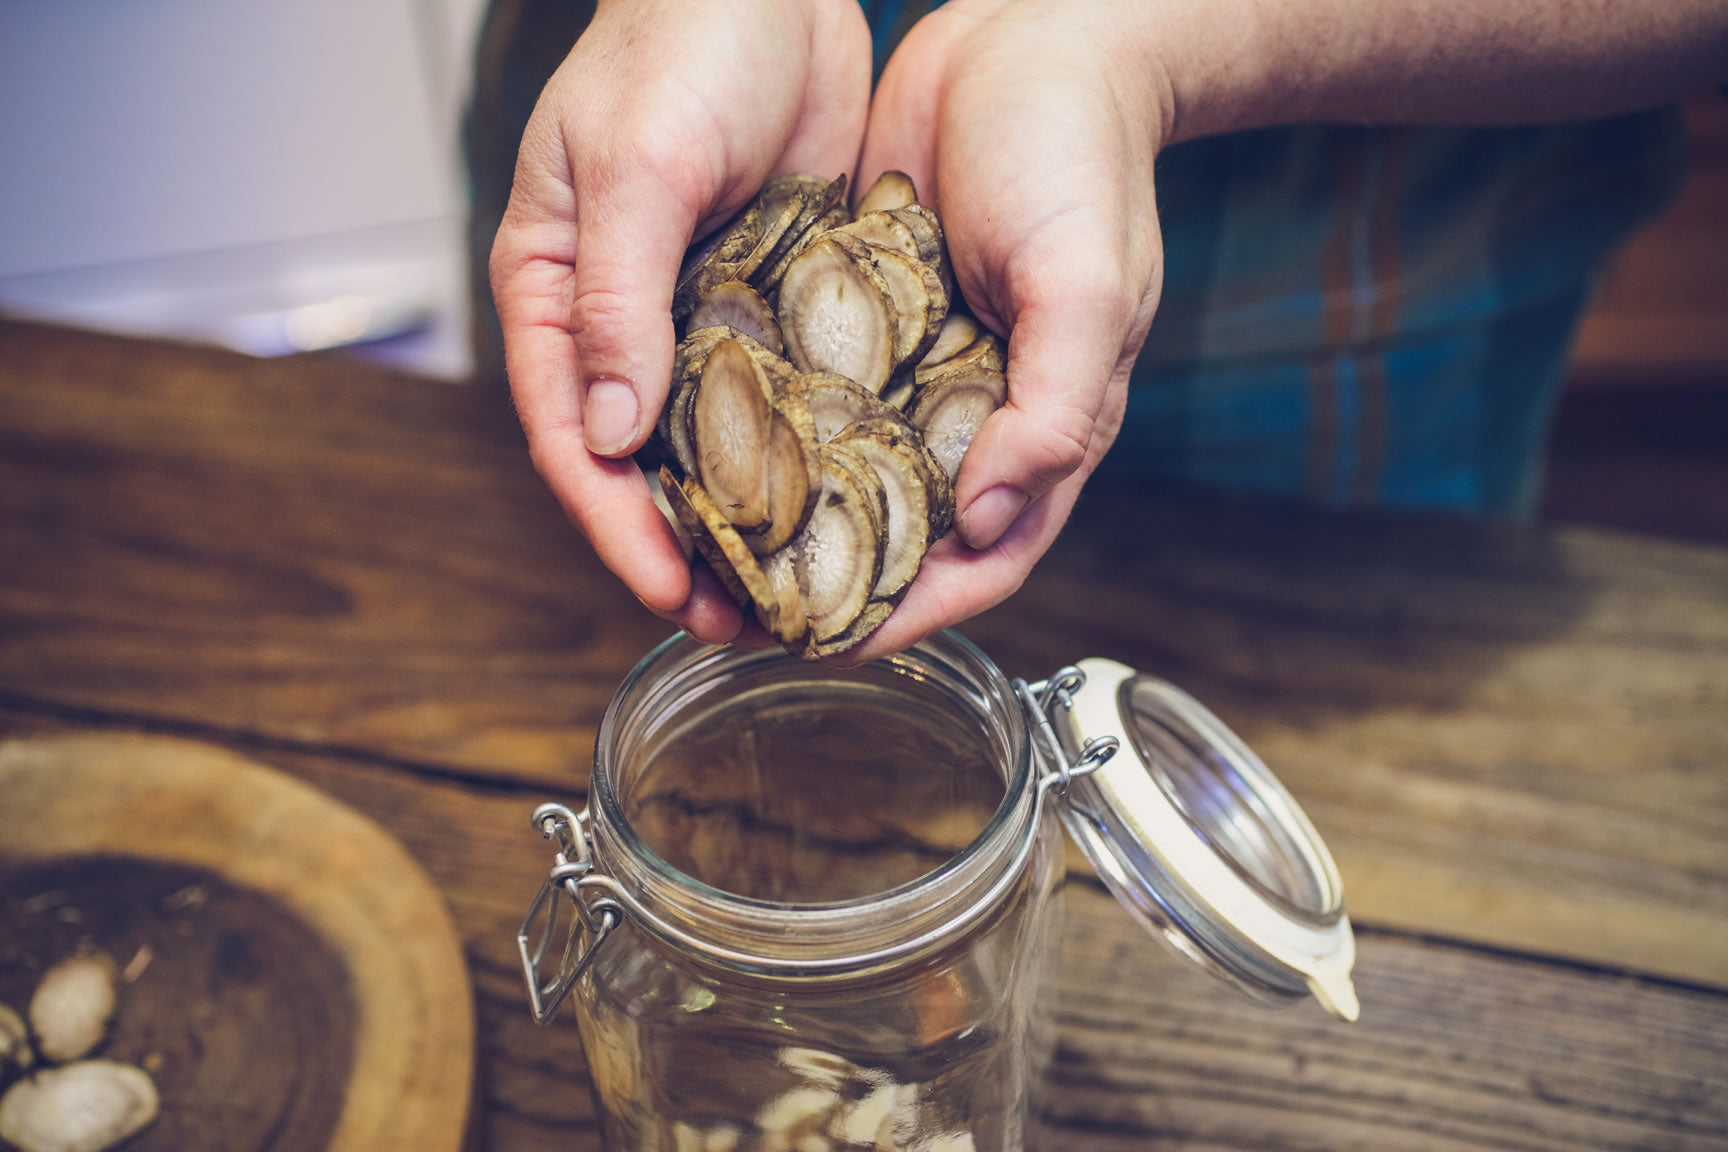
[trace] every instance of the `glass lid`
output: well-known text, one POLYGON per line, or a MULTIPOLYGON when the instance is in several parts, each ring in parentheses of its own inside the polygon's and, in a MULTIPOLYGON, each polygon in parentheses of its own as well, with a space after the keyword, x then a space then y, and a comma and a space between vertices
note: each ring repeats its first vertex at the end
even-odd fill
POLYGON ((1354 960, 1353 933, 1343 907, 1342 883, 1330 854, 1300 807, 1264 765, 1218 718, 1176 687, 1113 661, 1091 658, 1078 664, 1086 683, 1072 694, 1072 709, 1052 708, 1051 722, 1070 762, 1089 739, 1114 735, 1121 749, 1098 770, 1072 780, 1060 809, 1064 823, 1114 895, 1153 932, 1188 957, 1261 999, 1288 1000, 1312 995, 1334 1016, 1353 1021, 1360 1011, 1350 975, 1354 960))

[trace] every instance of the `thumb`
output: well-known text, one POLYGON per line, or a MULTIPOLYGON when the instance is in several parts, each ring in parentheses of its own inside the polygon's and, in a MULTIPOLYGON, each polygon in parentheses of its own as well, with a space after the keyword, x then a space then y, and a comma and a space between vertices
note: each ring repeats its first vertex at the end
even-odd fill
POLYGON ((1112 277, 1091 272, 1080 278, 1051 268, 1036 270, 1027 280, 1037 285, 1036 294, 1015 312, 1009 350, 1007 403, 984 422, 964 458, 956 489, 957 526, 963 539, 974 549, 990 548, 1015 522, 1024 509, 1084 466, 1095 466, 1119 422, 1120 387, 1114 387, 1135 322, 1135 295, 1112 277))
POLYGON ((568 323, 575 354, 585 444, 596 455, 614 457, 630 453, 642 445, 666 398, 675 344, 670 305, 682 257, 697 220, 694 203, 677 195, 669 184, 641 165, 623 177, 581 181, 599 189, 596 195, 580 196, 568 323))

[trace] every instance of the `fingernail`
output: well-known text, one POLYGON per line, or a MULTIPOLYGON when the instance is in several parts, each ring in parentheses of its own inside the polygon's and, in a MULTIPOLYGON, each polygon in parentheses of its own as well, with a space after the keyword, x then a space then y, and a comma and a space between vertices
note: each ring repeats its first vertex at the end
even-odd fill
POLYGON ((639 413, 638 399, 633 388, 622 380, 602 376, 588 382, 584 413, 585 438, 590 451, 605 456, 617 454, 627 447, 635 435, 639 413))
POLYGON ((994 544, 1012 524, 1027 504, 1027 497, 1023 492, 1009 485, 999 485, 988 490, 977 498, 962 516, 960 528, 963 537, 973 549, 984 549, 994 544))

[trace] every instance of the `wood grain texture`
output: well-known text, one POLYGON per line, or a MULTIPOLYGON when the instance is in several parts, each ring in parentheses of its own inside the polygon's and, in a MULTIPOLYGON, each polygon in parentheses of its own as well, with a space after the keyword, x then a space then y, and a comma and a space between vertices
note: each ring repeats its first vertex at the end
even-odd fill
MULTIPOLYGON (((1013 675, 1039 676, 1081 655, 1107 655, 1167 676, 1206 701, 1266 756, 1315 819, 1337 854, 1363 944, 1358 973, 1366 1017, 1355 1029, 1323 1023, 1317 1011, 1266 1015, 1166 963, 1094 887, 1075 884, 1054 1148, 1728 1149, 1728 1018, 1728 552, 1604 534, 1199 503, 1093 484, 1069 530, 1019 595, 966 629, 1013 675)), ((320 360, 263 363, 212 352, 0 324, 0 732, 143 731, 193 735, 285 770, 373 817, 403 841, 445 892, 474 977, 487 1147, 596 1147, 575 1030, 533 1028, 522 1002, 513 932, 550 859, 525 817, 540 799, 581 803, 594 729, 616 683, 666 630, 599 567, 531 472, 503 397, 320 360)))
MULTIPOLYGON (((1355 919, 1728 987, 1728 552, 1606 534, 1194 502, 1093 484, 1066 533, 1019 595, 966 628, 1010 673, 1037 676, 1081 655, 1107 655, 1174 679, 1220 712, 1285 776, 1338 852, 1355 919)), ((537 784, 579 796, 601 711, 619 679, 667 630, 598 565, 531 472, 502 396, 415 381, 330 360, 257 362, 231 354, 0 325, 0 698, 57 715, 128 715, 157 727, 376 756, 434 771, 537 784)))
MULTIPOLYGON (((459 1149, 466 1134, 473 1073, 473 999, 452 924, 438 892, 403 849, 365 816, 331 801, 325 793, 216 747, 134 734, 78 733, 0 742, 0 800, 7 829, 5 855, 13 863, 125 857, 198 868, 281 904, 341 959, 353 1001, 351 1077, 324 1147, 349 1151, 459 1149)), ((267 1127, 244 1146, 268 1147, 273 1136, 267 1127)), ((262 1063, 252 1074, 271 1075, 262 1063)))
MULTIPOLYGON (((1071 883, 1059 1002, 1060 1042, 1046 1146, 1054 1152, 1124 1152, 1151 1149, 1461 1152, 1465 1149, 1541 1152, 1728 1149, 1728 995, 1612 971, 1512 955, 1393 932, 1364 931, 1356 976, 1365 1011, 1359 1025, 1337 1024, 1313 1006, 1275 1012, 1244 1001, 1164 953, 1093 882, 1071 883)), ((599 1149, 580 1045, 568 1016, 543 1029, 530 1022, 514 948, 514 933, 551 857, 526 817, 546 793, 535 785, 439 778, 363 761, 279 751, 252 754, 376 816, 428 870, 446 894, 474 976, 482 1084, 477 1145, 503 1152, 552 1147, 587 1152, 599 1149)), ((0 735, 41 736, 60 726, 38 715, 0 712, 0 735)))
POLYGON ((1012 672, 1045 672, 1067 643, 1160 672, 1211 705, 1271 764, 1313 817, 1340 861, 1353 914, 1361 922, 1627 967, 1720 986, 1728 984, 1728 553, 1627 537, 1361 515, 1317 520, 1271 509, 1162 507, 1149 533, 1110 533, 1124 507, 1145 522, 1135 494, 1094 487, 1067 540, 1030 579, 1011 612, 987 615, 971 632, 1012 672))

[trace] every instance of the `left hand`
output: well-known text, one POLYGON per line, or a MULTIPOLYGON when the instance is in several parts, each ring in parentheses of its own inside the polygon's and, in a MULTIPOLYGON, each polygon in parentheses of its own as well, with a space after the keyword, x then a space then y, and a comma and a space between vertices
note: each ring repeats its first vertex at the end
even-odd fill
POLYGON ((984 424, 965 458, 956 486, 956 532, 935 546, 896 612, 868 642, 843 657, 848 665, 894 651, 989 608, 1016 590, 1062 528, 1083 485, 1120 430, 1130 372, 1157 306, 1162 274, 1162 248, 1154 192, 1154 161, 1171 117, 1168 91, 1131 34, 1137 6, 1114 0, 952 0, 915 25, 893 56, 875 94, 858 176, 863 188, 883 169, 904 169, 942 218, 957 283, 970 309, 988 327, 1009 337, 1008 403, 984 424))

